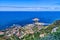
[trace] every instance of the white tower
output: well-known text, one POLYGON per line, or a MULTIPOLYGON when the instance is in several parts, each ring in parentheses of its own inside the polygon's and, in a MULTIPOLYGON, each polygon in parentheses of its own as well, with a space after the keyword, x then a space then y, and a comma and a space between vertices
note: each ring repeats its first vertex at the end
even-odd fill
POLYGON ((39 23, 39 19, 38 18, 34 18, 33 20, 35 25, 38 25, 39 23))
POLYGON ((34 20, 33 18, 34 24, 39 25, 44 25, 44 23, 40 23, 38 18, 34 18, 34 20))
POLYGON ((33 20, 34 22, 38 22, 40 20, 38 18, 34 18, 33 20))

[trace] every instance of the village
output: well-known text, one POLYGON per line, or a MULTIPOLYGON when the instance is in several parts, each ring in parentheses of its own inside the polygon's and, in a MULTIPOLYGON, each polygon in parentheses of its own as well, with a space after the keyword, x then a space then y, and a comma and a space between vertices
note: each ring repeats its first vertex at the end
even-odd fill
MULTIPOLYGON (((0 35, 4 35, 4 37, 2 38, 7 39, 14 35, 20 39, 21 39, 25 36, 30 34, 33 35, 34 33, 39 33, 39 38, 40 37, 43 37, 51 32, 51 33, 56 32, 56 29, 57 31, 58 27, 48 27, 48 24, 47 26, 43 26, 47 24, 48 23, 43 23, 39 22, 39 19, 38 18, 34 18, 33 20, 32 18, 33 22, 34 23, 25 25, 22 27, 22 26, 17 24, 13 24, 13 25, 9 27, 11 28, 8 28, 4 31, 0 31, 0 35), (49 29, 49 28, 53 28, 54 29, 49 29), (50 30, 52 31, 47 31, 50 30), (48 32, 48 33, 47 34, 47 32, 48 32)), ((49 25, 50 25, 50 24, 49 23, 49 25)), ((33 36, 33 37, 34 37, 35 36, 33 36)), ((12 40, 13 40, 13 39, 12 38, 12 40)), ((37 35, 38 35, 38 34, 37 34, 37 35)))
MULTIPOLYGON (((23 27, 22 27, 19 25, 14 24, 10 27, 12 28, 7 28, 5 32, 2 32, 1 30, 0 35, 6 34, 5 35, 6 39, 7 38, 14 34, 20 38, 22 38, 24 35, 29 34, 33 34, 34 33, 33 28, 34 27, 36 26, 36 30, 38 27, 38 30, 36 31, 38 31, 43 27, 44 23, 40 23, 38 18, 35 18, 31 20, 35 21, 32 23, 34 24, 28 24, 23 27)), ((42 36, 44 36, 43 34, 42 36)))

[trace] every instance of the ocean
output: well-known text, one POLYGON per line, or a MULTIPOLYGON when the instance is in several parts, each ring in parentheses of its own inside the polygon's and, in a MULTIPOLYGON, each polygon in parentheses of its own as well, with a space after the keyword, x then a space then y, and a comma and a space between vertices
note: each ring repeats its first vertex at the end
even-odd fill
POLYGON ((13 24, 17 24, 24 25, 28 24, 33 23, 33 20, 31 19, 35 18, 39 18, 40 20, 40 22, 47 23, 52 23, 56 20, 60 20, 60 11, 0 11, 0 30, 3 29, 7 28, 7 26, 9 26, 13 24))

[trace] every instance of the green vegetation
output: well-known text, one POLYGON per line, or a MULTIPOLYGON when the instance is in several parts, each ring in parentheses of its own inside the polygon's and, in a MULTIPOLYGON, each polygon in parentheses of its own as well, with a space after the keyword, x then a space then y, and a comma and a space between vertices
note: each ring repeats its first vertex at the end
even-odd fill
MULTIPOLYGON (((40 30, 37 29, 39 28, 35 27, 32 28, 34 32, 33 34, 28 34, 26 35, 22 38, 21 39, 15 35, 10 36, 8 39, 4 39, 4 35, 0 35, 0 40, 60 40, 60 20, 55 21, 53 24, 46 26, 45 26, 40 30), (58 27, 58 30, 57 28, 56 32, 51 33, 52 29, 56 27, 58 27), (44 37, 40 37, 40 34, 45 34, 44 37)), ((24 33, 26 30, 22 28, 23 29, 19 29, 20 32, 22 30, 24 33)))
POLYGON ((6 40, 2 37, 4 37, 4 35, 0 35, 0 40, 6 40))

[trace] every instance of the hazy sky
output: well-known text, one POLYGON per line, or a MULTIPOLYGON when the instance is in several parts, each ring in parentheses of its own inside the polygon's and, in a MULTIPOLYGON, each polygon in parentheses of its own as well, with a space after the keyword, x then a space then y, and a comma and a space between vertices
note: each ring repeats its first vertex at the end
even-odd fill
POLYGON ((12 10, 12 11, 15 10, 16 11, 18 10, 19 11, 19 10, 21 11, 21 10, 33 10, 33 11, 36 10, 36 11, 39 11, 39 10, 47 10, 48 9, 48 10, 60 10, 60 0, 0 0, 0 10, 12 10), (40 7, 42 7, 41 9, 40 7), (46 8, 46 7, 48 7, 46 8), (12 9, 14 9, 12 10, 12 9))

